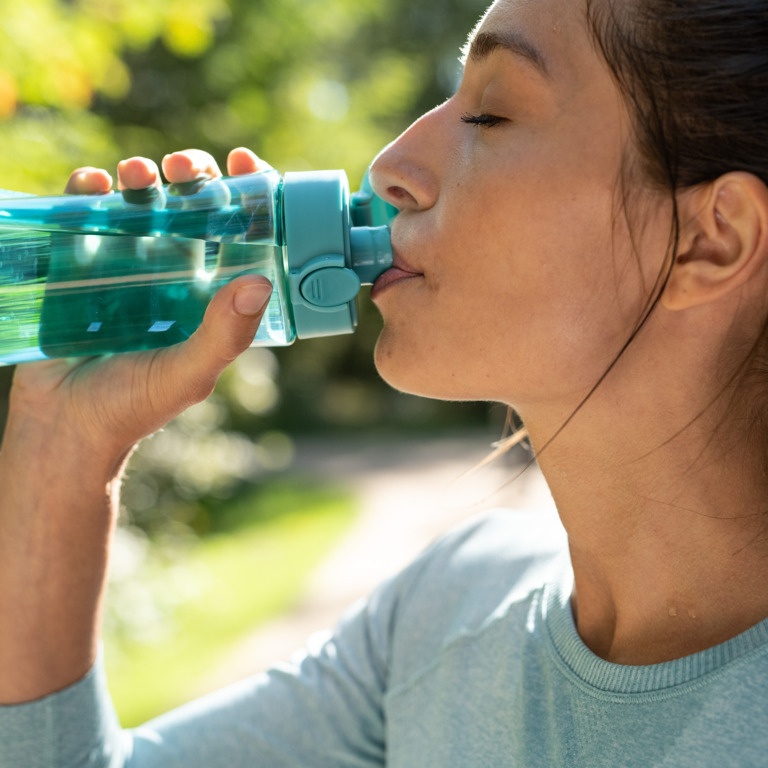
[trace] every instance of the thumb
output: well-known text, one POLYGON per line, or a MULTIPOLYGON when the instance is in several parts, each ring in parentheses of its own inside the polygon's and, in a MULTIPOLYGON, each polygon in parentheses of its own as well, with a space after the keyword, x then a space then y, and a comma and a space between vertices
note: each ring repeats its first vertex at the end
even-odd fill
POLYGON ((222 287, 215 295, 207 307, 202 324, 186 342, 178 346, 172 364, 175 369, 173 380, 183 382, 183 398, 188 406, 206 398, 211 392, 221 372, 252 343, 272 292, 272 286, 265 278, 254 275, 240 277, 222 287))

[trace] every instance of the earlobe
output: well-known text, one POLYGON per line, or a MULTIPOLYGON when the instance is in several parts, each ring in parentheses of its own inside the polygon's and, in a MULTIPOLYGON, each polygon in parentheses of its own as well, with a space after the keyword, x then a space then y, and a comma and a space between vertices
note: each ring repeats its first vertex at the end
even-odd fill
POLYGON ((661 302, 669 310, 680 310, 714 301, 744 285, 768 260, 768 187, 755 175, 743 172, 733 172, 721 176, 713 182, 683 191, 678 198, 678 203, 681 228, 677 252, 661 302))

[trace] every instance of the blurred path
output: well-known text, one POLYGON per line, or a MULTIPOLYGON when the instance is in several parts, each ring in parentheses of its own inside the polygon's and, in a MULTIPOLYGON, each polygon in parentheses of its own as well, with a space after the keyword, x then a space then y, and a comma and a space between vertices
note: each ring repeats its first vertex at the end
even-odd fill
POLYGON ((487 434, 449 438, 371 441, 305 439, 297 441, 293 469, 304 474, 316 474, 351 486, 359 495, 361 510, 352 528, 311 577, 305 594, 292 612, 264 625, 240 643, 214 673, 201 680, 200 693, 262 670, 275 662, 287 658, 314 631, 332 626, 346 607, 356 599, 369 593, 380 581, 401 569, 440 534, 486 509, 498 507, 532 510, 554 515, 554 505, 538 468, 533 466, 511 483, 507 481, 518 473, 528 455, 518 451, 462 479, 462 475, 489 454, 487 434))

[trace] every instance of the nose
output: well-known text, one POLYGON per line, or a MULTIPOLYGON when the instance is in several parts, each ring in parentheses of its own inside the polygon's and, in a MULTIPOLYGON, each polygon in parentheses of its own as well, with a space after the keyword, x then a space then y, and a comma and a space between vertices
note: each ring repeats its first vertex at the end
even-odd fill
POLYGON ((422 117, 413 124, 397 139, 385 148, 375 159, 370 167, 369 178, 372 186, 377 195, 401 211, 422 211, 431 208, 437 201, 439 190, 437 171, 438 167, 436 148, 440 144, 436 129, 436 109, 422 117))

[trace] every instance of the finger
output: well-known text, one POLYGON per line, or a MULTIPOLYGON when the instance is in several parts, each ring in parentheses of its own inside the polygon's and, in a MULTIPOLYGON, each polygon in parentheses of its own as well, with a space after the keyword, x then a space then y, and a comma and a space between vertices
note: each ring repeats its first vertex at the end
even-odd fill
POLYGON ((144 189, 153 186, 159 186, 161 182, 159 170, 155 162, 150 159, 142 157, 133 157, 122 161, 118 165, 118 188, 122 190, 125 189, 144 189))
POLYGON ((206 175, 213 178, 221 176, 221 172, 214 158, 209 153, 199 150, 191 149, 166 155, 162 161, 163 172, 170 183, 180 183, 192 181, 201 176, 206 175))
POLYGON ((241 146, 230 151, 227 161, 227 171, 230 176, 242 175, 271 169, 272 166, 260 158, 249 149, 241 146))
POLYGON ((70 176, 65 189, 65 194, 104 194, 110 191, 112 186, 112 177, 105 170, 92 167, 82 167, 75 170, 70 176))
POLYGON ((176 406, 184 407, 201 400, 209 395, 222 371, 239 355, 252 344, 272 292, 272 285, 264 278, 254 274, 235 279, 217 292, 207 308, 202 324, 187 342, 174 348, 175 354, 169 362, 170 368, 156 378, 163 383, 180 382, 180 389, 175 395, 183 401, 176 406))

